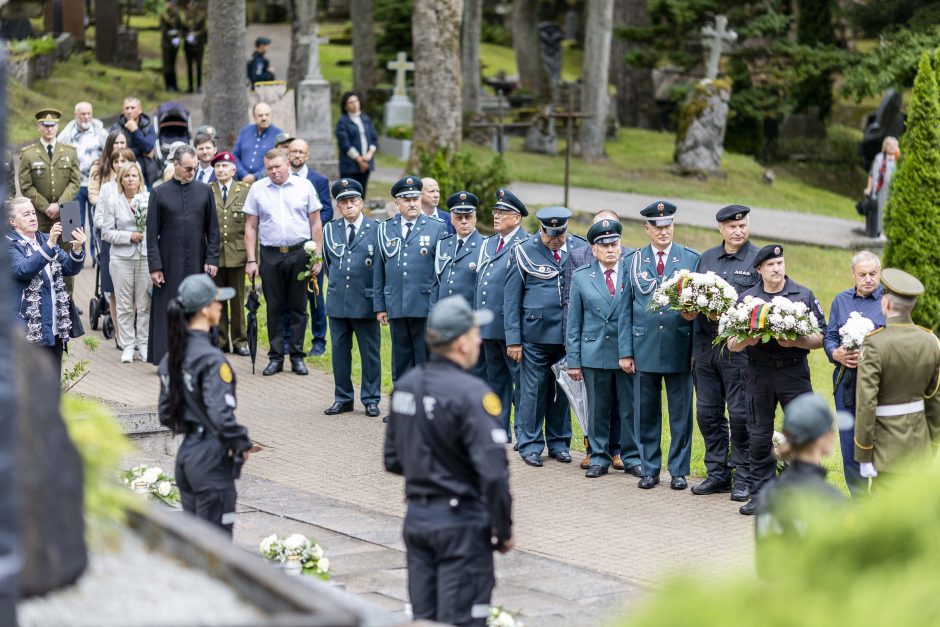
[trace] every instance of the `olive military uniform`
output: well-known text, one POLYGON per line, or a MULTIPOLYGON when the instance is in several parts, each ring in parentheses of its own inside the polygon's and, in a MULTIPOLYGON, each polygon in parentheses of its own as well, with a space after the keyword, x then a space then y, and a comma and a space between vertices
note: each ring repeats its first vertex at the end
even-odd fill
POLYGON ((224 195, 220 182, 214 181, 210 185, 214 196, 219 225, 221 254, 215 282, 219 287, 233 287, 237 295, 227 303, 223 303, 223 314, 219 327, 219 344, 225 350, 229 345, 229 331, 233 349, 247 346, 245 315, 245 268, 247 261, 244 238, 245 224, 244 203, 250 187, 233 179, 228 184, 224 195))
POLYGON ((56 142, 50 157, 47 149, 38 141, 22 149, 19 162, 18 177, 22 195, 28 198, 35 206, 40 231, 47 233, 55 221, 44 213, 50 204, 74 200, 80 189, 81 177, 77 152, 72 146, 56 142))

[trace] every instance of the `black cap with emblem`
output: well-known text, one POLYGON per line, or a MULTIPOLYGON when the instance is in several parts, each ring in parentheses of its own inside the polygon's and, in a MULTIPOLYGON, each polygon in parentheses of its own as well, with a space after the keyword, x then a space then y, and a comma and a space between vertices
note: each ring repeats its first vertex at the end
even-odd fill
POLYGON ((420 196, 423 188, 423 182, 418 176, 405 176, 398 181, 392 186, 391 191, 393 197, 416 198, 420 196))
POLYGON ((563 234, 567 231, 567 221, 572 216, 572 212, 568 208, 557 206, 542 208, 536 215, 541 224, 541 228, 548 236, 553 237, 559 236, 563 234))
POLYGON ((509 190, 505 188, 499 188, 496 193, 497 202, 494 209, 506 211, 513 211, 518 213, 523 217, 527 217, 529 213, 525 205, 509 190))
POLYGON ((743 205, 734 204, 723 207, 716 213, 716 220, 720 223, 733 220, 741 220, 750 213, 751 209, 743 205))
POLYGON ((759 268, 761 264, 768 260, 783 257, 783 247, 778 244, 771 244, 766 246, 765 246, 759 250, 754 260, 754 267, 759 268))
POLYGON ((587 239, 590 244, 607 244, 620 241, 622 232, 622 227, 619 221, 604 219, 592 225, 587 233, 587 239))
POLYGON ((479 201, 478 197, 470 192, 465 191, 461 191, 452 195, 447 199, 446 203, 449 211, 453 213, 462 214, 469 214, 475 212, 479 205, 479 201))
POLYGON ((331 188, 331 193, 335 200, 339 200, 350 197, 362 197, 362 187, 360 183, 354 179, 347 178, 343 178, 335 181, 331 188))
POLYGON ((649 224, 662 227, 667 226, 673 223, 677 207, 673 204, 667 201, 660 200, 649 205, 640 212, 642 216, 646 217, 649 224))

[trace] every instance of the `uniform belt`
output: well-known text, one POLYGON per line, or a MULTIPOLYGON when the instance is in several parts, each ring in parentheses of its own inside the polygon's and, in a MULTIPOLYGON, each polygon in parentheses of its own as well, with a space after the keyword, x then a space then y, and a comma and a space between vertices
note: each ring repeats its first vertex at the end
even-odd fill
POLYGON ((915 413, 925 410, 925 404, 923 399, 919 400, 906 403, 886 405, 881 405, 877 406, 875 412, 876 416, 897 416, 915 413))
POLYGON ((302 248, 305 242, 302 241, 295 244, 287 246, 261 246, 261 248, 271 251, 276 251, 285 254, 302 248))
POLYGON ((788 367, 802 363, 807 359, 804 355, 800 357, 796 357, 783 359, 750 359, 749 363, 761 366, 777 369, 788 367))

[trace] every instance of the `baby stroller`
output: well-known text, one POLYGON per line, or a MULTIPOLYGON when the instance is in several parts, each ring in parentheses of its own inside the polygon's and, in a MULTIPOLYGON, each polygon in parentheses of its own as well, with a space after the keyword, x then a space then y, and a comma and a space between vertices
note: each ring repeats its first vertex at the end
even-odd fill
POLYGON ((115 335, 115 331, 114 324, 109 309, 109 301, 102 289, 100 281, 101 268, 100 264, 96 264, 95 281, 95 292, 93 297, 90 301, 88 310, 89 322, 91 329, 98 330, 100 325, 102 333, 106 339, 112 339, 115 335), (102 317, 104 319, 99 322, 102 317))
POLYGON ((167 102, 158 106, 155 113, 155 117, 157 121, 157 132, 158 144, 161 160, 167 155, 170 145, 178 141, 190 144, 192 139, 191 114, 181 102, 167 102))

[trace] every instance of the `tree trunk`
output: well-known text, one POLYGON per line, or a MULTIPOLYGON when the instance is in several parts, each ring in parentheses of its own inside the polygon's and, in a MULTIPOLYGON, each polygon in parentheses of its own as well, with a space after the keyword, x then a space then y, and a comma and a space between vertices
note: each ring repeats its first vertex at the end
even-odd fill
POLYGON ((352 20, 353 74, 353 89, 364 97, 375 87, 376 75, 376 60, 373 9, 373 0, 350 0, 350 14, 356 18, 352 20))
MULTIPOLYGON (((617 90, 617 119, 622 126, 650 129, 658 128, 657 110, 651 69, 634 67, 626 63, 625 57, 630 52, 631 44, 619 36, 615 36, 612 43, 610 70, 610 77, 617 90)), ((614 24, 640 27, 649 26, 650 20, 646 0, 614 0, 614 24)))
POLYGON ((309 44, 299 41, 304 37, 312 34, 316 16, 315 0, 290 0, 291 22, 291 34, 290 63, 287 76, 288 89, 296 89, 300 81, 306 76, 309 57, 309 44))
POLYGON ((612 30, 614 0, 587 0, 585 38, 582 72, 581 112, 590 117, 582 119, 580 127, 580 140, 582 155, 585 160, 590 161, 605 158, 604 142, 606 133, 609 99, 608 85, 612 30))
POLYGON ((463 109, 464 113, 475 114, 480 112, 480 97, 482 88, 481 81, 480 53, 482 18, 482 0, 465 0, 461 45, 462 58, 461 62, 463 109))
POLYGON ((515 0, 512 21, 513 44, 519 76, 523 87, 532 91, 538 100, 547 100, 550 96, 550 87, 547 75, 542 63, 541 50, 538 34, 538 14, 539 0, 515 0))
POLYGON ((202 117, 216 128, 218 150, 230 150, 240 129, 249 119, 245 56, 239 52, 245 50, 245 0, 208 0, 207 22, 210 26, 205 63, 205 94, 202 117))
POLYGON ((413 167, 417 162, 418 149, 422 148, 433 151, 439 148, 457 149, 460 145, 462 124, 460 50, 460 35, 464 0, 414 0, 412 22, 413 30, 415 113, 412 150, 410 163, 413 167))

